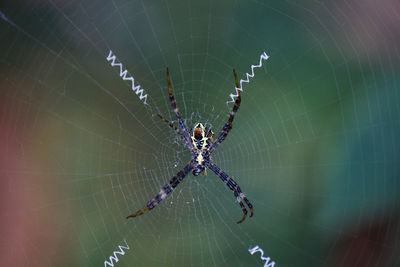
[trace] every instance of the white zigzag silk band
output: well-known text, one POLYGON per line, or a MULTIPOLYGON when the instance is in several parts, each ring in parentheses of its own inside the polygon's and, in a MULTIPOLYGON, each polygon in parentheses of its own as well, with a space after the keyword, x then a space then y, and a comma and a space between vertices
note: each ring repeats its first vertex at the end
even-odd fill
POLYGON ((257 252, 260 252, 261 254, 261 259, 265 262, 263 266, 264 267, 273 267, 275 266, 275 262, 273 261, 270 262, 271 258, 269 257, 264 257, 264 251, 258 246, 254 246, 256 247, 250 248, 248 250, 250 253, 252 255, 257 252))
POLYGON ((117 58, 116 57, 110 49, 110 51, 108 56, 107 59, 106 57, 107 61, 111 62, 111 66, 118 66, 120 70, 120 77, 125 81, 131 81, 131 87, 132 89, 138 96, 140 100, 144 99, 143 101, 147 106, 147 101, 146 103, 147 98, 147 94, 144 95, 144 91, 138 83, 136 87, 135 85, 135 81, 133 77, 132 76, 128 76, 129 74, 127 70, 123 70, 123 68, 122 63, 116 63, 117 58))
POLYGON ((250 77, 253 78, 254 76, 254 68, 258 68, 262 66, 262 62, 263 60, 267 60, 270 57, 265 53, 267 52, 263 52, 260 57, 259 64, 257 65, 251 65, 251 74, 247 73, 246 74, 246 79, 244 80, 241 79, 239 83, 240 83, 240 88, 235 88, 235 90, 236 94, 230 94, 231 101, 227 101, 226 104, 235 102, 234 101, 234 97, 238 97, 238 90, 243 91, 242 84, 244 82, 249 83, 249 79, 250 77))
POLYGON ((114 267, 114 260, 116 264, 119 260, 117 254, 124 255, 125 255, 125 250, 124 252, 123 248, 129 250, 130 248, 125 239, 124 241, 126 245, 126 246, 119 245, 119 250, 113 252, 113 256, 111 256, 109 257, 109 261, 104 261, 104 266, 107 267, 107 265, 113 267, 114 267))

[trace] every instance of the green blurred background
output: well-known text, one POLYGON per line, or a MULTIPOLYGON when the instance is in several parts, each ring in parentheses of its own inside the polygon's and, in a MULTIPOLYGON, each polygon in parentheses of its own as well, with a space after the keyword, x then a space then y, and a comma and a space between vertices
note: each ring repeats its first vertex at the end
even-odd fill
POLYGON ((399 1, 176 1, 74 1, 3 1, 0 5, 1 70, 0 85, 0 161, 1 185, 0 256, 3 266, 101 266, 125 241, 130 247, 113 266, 263 266, 260 253, 250 254, 248 249, 257 245, 279 266, 400 266, 399 156, 400 6, 399 1), (168 98, 165 69, 169 68, 178 106, 189 127, 200 120, 218 132, 227 119, 233 104, 225 105, 234 89, 233 67, 243 80, 264 51, 271 57, 255 73, 255 77, 243 87, 242 103, 229 136, 213 155, 213 161, 235 179, 254 205, 255 215, 239 225, 235 223, 243 216, 231 191, 211 171, 206 177, 189 174, 183 183, 155 209, 143 216, 128 220, 124 218, 142 207, 173 176, 188 162, 190 154, 174 133, 155 115, 159 112, 176 123, 168 98), (130 83, 120 79, 118 69, 105 60, 111 50, 149 96, 146 107, 130 88, 130 83))

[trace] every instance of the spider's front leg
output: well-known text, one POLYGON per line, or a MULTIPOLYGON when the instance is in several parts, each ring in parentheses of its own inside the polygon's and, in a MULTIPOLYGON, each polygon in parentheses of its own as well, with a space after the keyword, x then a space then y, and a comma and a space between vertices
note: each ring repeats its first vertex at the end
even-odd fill
POLYGON ((235 82, 238 94, 238 96, 235 101, 234 106, 227 123, 224 126, 220 132, 217 137, 211 145, 209 149, 210 153, 214 151, 222 141, 224 141, 232 127, 232 123, 234 119, 235 115, 239 108, 241 101, 239 86, 237 75, 235 69, 233 69, 234 76, 235 78, 235 82))
POLYGON ((167 80, 169 93, 169 97, 174 113, 175 113, 181 127, 184 132, 185 136, 189 137, 189 136, 188 132, 184 123, 177 107, 176 102, 172 93, 170 78, 169 73, 168 67, 166 71, 167 76, 167 80))
POLYGON ((211 169, 229 188, 231 190, 232 190, 244 214, 242 219, 236 223, 238 223, 238 224, 243 222, 247 216, 247 210, 244 205, 242 201, 243 199, 247 205, 250 209, 251 214, 250 215, 251 218, 253 215, 253 207, 245 195, 241 190, 237 183, 224 172, 216 165, 211 162, 207 164, 207 167, 211 169))
POLYGON ((175 176, 162 188, 161 188, 160 192, 153 197, 146 205, 146 206, 134 213, 126 217, 128 218, 132 217, 133 218, 142 215, 146 213, 158 205, 168 194, 174 190, 190 171, 192 170, 193 166, 192 162, 190 161, 183 169, 178 172, 176 176, 175 176))
POLYGON ((161 119, 168 124, 171 129, 175 131, 177 135, 179 135, 184 142, 187 148, 189 148, 189 150, 193 149, 193 146, 191 142, 189 142, 187 138, 185 138, 184 134, 182 134, 179 130, 174 124, 164 117, 162 115, 158 114, 157 114, 160 119, 161 119))
POLYGON ((169 73, 168 67, 166 71, 168 87, 169 94, 169 98, 171 103, 171 107, 172 107, 174 112, 183 131, 182 138, 183 138, 185 143, 189 148, 189 149, 193 149, 192 144, 190 141, 190 137, 185 125, 180 114, 173 94, 172 93, 170 78, 169 73))

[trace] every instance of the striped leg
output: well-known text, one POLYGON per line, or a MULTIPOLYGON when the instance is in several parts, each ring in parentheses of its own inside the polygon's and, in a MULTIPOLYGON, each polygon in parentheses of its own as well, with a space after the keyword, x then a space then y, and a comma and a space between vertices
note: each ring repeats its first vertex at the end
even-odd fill
POLYGON ((171 129, 173 129, 176 133, 176 134, 180 136, 185 143, 186 146, 190 149, 194 148, 191 142, 187 142, 187 138, 186 140, 183 134, 182 134, 176 126, 164 117, 159 114, 157 114, 160 119, 161 119, 169 125, 171 129))
POLYGON ((172 128, 178 135, 182 136, 182 135, 173 123, 172 123, 167 119, 161 115, 159 114, 156 115, 170 126, 170 128, 172 128))
POLYGON ((240 197, 237 191, 234 191, 234 195, 236 198, 244 214, 241 220, 237 222, 237 224, 241 223, 246 219, 247 215, 248 212, 240 198, 240 197))
POLYGON ((181 127, 184 132, 184 134, 188 139, 189 135, 188 132, 180 114, 175 101, 174 96, 172 93, 172 92, 169 73, 168 69, 168 67, 166 72, 167 74, 167 79, 169 92, 169 96, 171 103, 171 105, 175 113, 181 127))
POLYGON ((232 190, 244 214, 243 218, 239 221, 237 222, 238 224, 243 222, 247 216, 247 211, 242 201, 243 199, 247 205, 250 209, 251 214, 250 217, 254 216, 253 215, 253 207, 245 195, 241 190, 237 183, 224 172, 217 166, 214 163, 210 162, 207 167, 211 169, 229 188, 231 190, 232 190))
POLYGON ((176 176, 175 176, 162 188, 161 188, 160 192, 151 199, 146 205, 146 206, 134 213, 126 217, 128 218, 132 217, 133 218, 142 215, 146 213, 158 205, 168 194, 174 190, 190 171, 192 168, 192 162, 189 162, 183 169, 178 172, 176 176))
MULTIPOLYGON (((239 108, 241 101, 240 91, 238 90, 237 89, 238 95, 238 96, 235 101, 233 109, 227 122, 218 135, 218 136, 212 144, 209 149, 210 153, 215 150, 218 146, 227 136, 229 132, 232 128, 232 123, 235 115, 239 108)), ((239 88, 239 85, 237 75, 235 69, 233 71, 234 74, 236 87, 239 88)))

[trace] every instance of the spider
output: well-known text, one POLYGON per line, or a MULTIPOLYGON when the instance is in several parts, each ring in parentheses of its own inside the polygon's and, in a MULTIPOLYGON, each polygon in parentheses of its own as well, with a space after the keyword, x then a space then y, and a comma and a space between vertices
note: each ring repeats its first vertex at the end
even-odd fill
MULTIPOLYGON (((232 127, 232 122, 241 102, 240 90, 237 90, 238 96, 234 104, 234 106, 227 123, 223 127, 215 140, 212 131, 205 127, 200 123, 196 123, 193 129, 188 132, 186 127, 179 112, 172 92, 168 68, 166 72, 169 94, 169 98, 173 109, 183 133, 173 124, 158 113, 158 117, 168 124, 170 128, 174 130, 181 138, 191 153, 192 157, 185 167, 178 172, 165 186, 161 188, 159 193, 154 196, 143 208, 128 216, 127 218, 140 216, 151 210, 155 207, 170 193, 174 190, 190 171, 197 177, 200 173, 207 176, 206 168, 212 170, 233 192, 244 214, 241 220, 237 222, 238 224, 243 222, 247 216, 247 210, 242 201, 243 200, 250 209, 251 217, 253 216, 253 207, 236 182, 231 178, 215 164, 211 161, 210 156, 213 151, 224 141, 232 127)), ((233 71, 236 87, 239 88, 238 78, 234 69, 233 71)))

